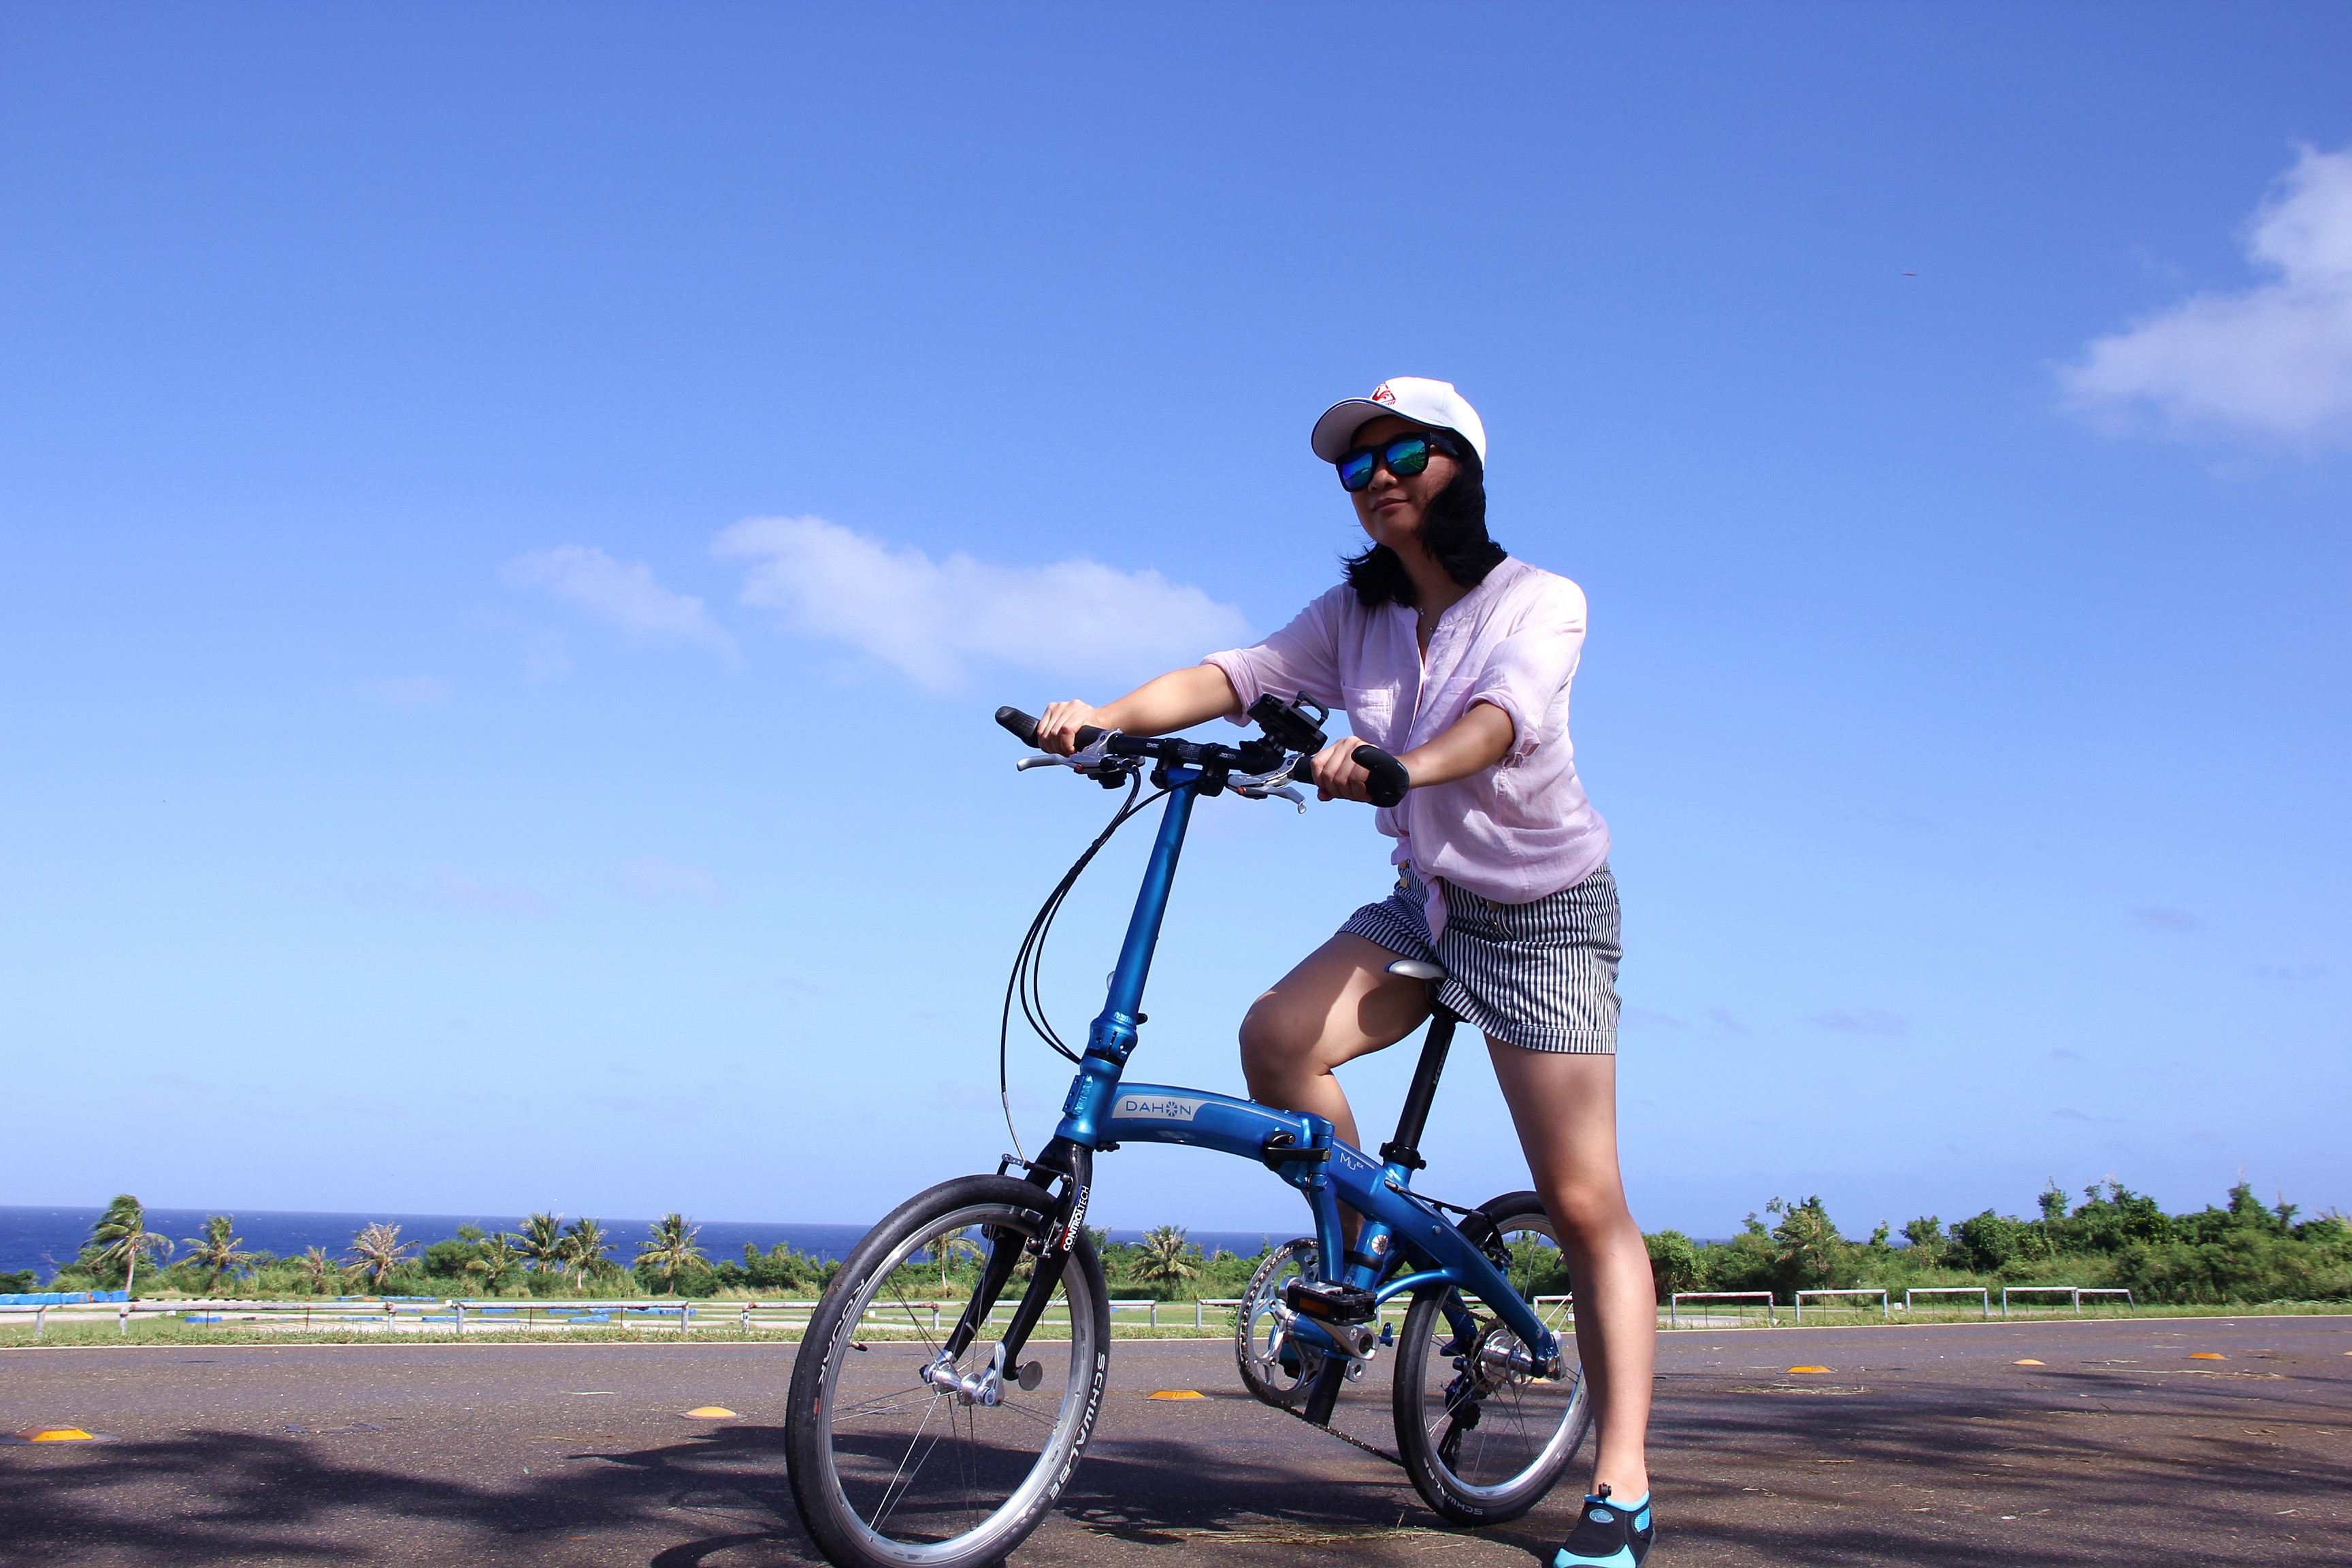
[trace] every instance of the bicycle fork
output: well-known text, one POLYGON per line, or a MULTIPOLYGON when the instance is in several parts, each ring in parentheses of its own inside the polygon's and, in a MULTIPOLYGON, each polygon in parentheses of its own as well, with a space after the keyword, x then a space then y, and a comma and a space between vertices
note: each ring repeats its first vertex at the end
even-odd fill
POLYGON ((1035 1240, 1035 1262, 1026 1288, 985 1369, 976 1373, 957 1373, 955 1364, 983 1331, 1023 1256, 1031 1250, 1032 1240, 1011 1227, 986 1227, 991 1252, 980 1283, 938 1354, 921 1373, 928 1384, 957 1395, 961 1403, 993 1406, 1001 1401, 1008 1369, 1022 1388, 1035 1388, 1043 1370, 1035 1363, 1018 1365, 1018 1358, 1049 1305, 1080 1236, 1091 1188, 1092 1149, 1056 1137, 1029 1166, 1025 1180, 1051 1195, 1045 1208, 1047 1226, 1035 1240))

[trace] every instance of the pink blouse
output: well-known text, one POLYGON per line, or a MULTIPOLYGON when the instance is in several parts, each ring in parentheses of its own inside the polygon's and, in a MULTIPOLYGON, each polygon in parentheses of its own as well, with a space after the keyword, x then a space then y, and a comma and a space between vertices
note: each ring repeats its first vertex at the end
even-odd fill
POLYGON ((1499 708, 1514 724, 1515 744, 1501 763, 1455 782, 1413 789, 1397 808, 1375 810, 1375 826, 1398 840, 1392 862, 1411 865, 1431 891, 1432 934, 1443 929, 1437 877, 1500 903, 1523 904, 1573 885, 1604 862, 1610 832, 1577 779, 1569 731, 1570 692, 1586 628, 1586 598, 1575 582, 1507 558, 1440 617, 1424 658, 1417 642, 1415 610, 1395 604, 1367 611, 1346 584, 1332 588, 1257 647, 1213 654, 1203 660, 1225 672, 1245 709, 1265 691, 1288 699, 1299 692, 1348 714, 1354 736, 1397 755, 1430 742, 1481 700, 1499 708))

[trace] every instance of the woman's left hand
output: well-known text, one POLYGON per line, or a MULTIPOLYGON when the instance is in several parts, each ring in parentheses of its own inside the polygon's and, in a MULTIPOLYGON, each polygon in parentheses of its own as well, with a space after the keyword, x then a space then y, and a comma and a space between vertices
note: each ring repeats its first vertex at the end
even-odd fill
MULTIPOLYGON (((1428 743, 1397 755, 1414 789, 1449 783, 1498 764, 1510 753, 1516 735, 1512 720, 1501 709, 1483 700, 1474 703, 1461 719, 1428 743)), ((1313 775, 1322 800, 1346 799, 1368 803, 1369 773, 1352 760, 1357 747, 1368 743, 1350 734, 1327 747, 1314 758, 1313 775)))
POLYGON ((1334 742, 1317 753, 1313 763, 1313 776, 1321 800, 1347 799, 1368 804, 1369 772, 1352 760, 1356 748, 1368 743, 1349 734, 1334 742))

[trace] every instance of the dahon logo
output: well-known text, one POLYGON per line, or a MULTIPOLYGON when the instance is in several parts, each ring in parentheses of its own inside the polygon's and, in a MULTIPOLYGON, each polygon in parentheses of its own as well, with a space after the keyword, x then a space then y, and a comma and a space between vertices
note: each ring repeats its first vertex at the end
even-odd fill
POLYGON ((1204 1101, 1200 1100, 1177 1097, 1138 1096, 1123 1096, 1118 1105, 1117 1115, 1123 1118, 1180 1121, 1192 1121, 1204 1101))

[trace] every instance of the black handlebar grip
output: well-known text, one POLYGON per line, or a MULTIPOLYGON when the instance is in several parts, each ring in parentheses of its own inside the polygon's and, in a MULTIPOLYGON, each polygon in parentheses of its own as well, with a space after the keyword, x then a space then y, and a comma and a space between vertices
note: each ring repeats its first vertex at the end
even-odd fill
MULTIPOLYGON (((1038 747, 1038 720, 1007 705, 996 710, 995 719, 1001 726, 1033 748, 1038 747)), ((1108 731, 1095 726, 1082 726, 1076 732, 1078 747, 1082 750, 1091 745, 1108 731)))
POLYGON ((1358 746, 1351 755, 1353 761, 1370 773, 1366 794, 1370 803, 1377 806, 1392 807, 1401 803, 1411 786, 1408 772, 1394 757, 1379 748, 1366 744, 1358 746))

